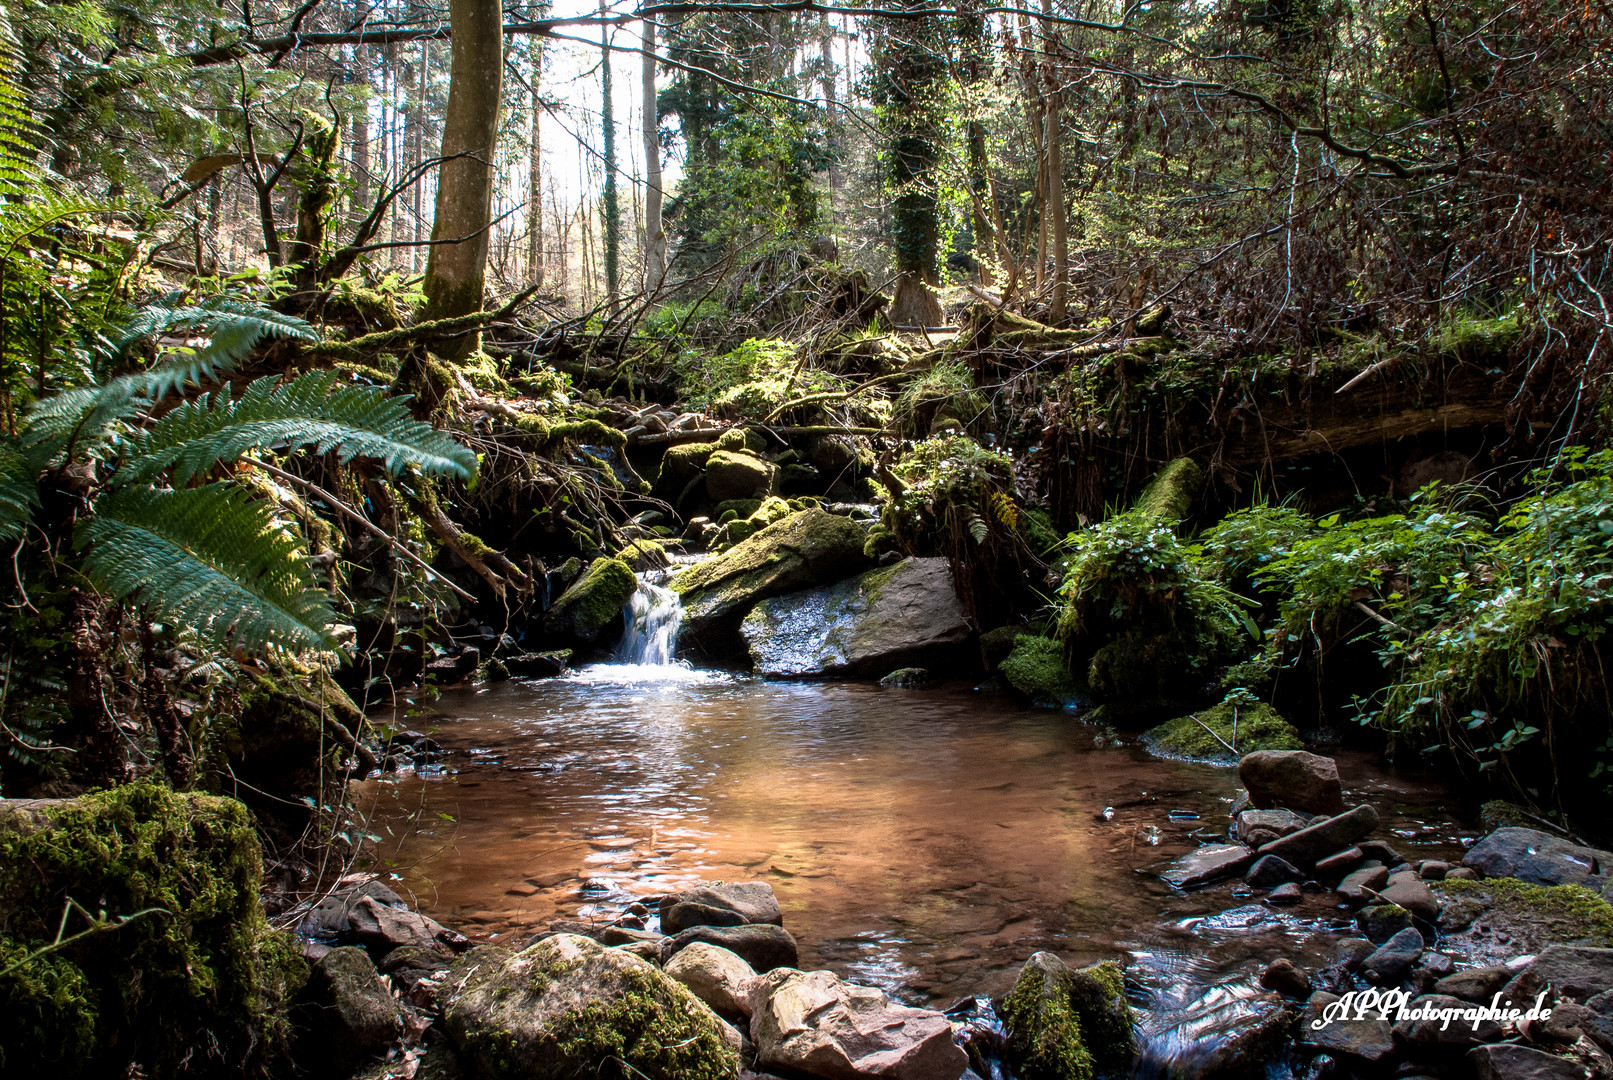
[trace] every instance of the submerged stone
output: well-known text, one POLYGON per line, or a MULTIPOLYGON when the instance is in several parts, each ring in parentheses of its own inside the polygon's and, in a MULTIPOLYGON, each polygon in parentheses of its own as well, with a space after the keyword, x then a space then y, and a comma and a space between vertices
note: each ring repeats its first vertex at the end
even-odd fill
POLYGON ((1253 863, 1256 857, 1255 852, 1241 844, 1208 844, 1179 858, 1160 876, 1166 883, 1180 889, 1192 888, 1240 874, 1253 863))

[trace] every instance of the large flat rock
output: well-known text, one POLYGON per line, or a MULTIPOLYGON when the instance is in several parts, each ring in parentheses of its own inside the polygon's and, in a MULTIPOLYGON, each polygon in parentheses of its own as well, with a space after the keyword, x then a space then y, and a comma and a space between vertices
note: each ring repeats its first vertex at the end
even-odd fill
POLYGON ((843 674, 878 674, 938 655, 967 641, 971 631, 954 589, 950 570, 944 558, 909 558, 890 566, 871 570, 837 584, 765 600, 755 606, 741 627, 755 671, 759 674, 784 677, 843 674))
POLYGON ((1513 877, 1529 883, 1547 885, 1578 884, 1600 892, 1607 883, 1609 870, 1613 870, 1613 853, 1576 844, 1566 839, 1537 830, 1519 827, 1506 827, 1497 829, 1476 843, 1464 856, 1462 863, 1488 877, 1513 877))

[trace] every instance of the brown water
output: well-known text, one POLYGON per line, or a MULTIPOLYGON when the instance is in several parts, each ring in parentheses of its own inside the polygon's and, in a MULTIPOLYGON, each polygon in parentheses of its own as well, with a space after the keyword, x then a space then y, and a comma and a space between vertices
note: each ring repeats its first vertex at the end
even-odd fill
MULTIPOLYGON (((824 967, 895 991, 910 1001, 949 1003, 967 994, 1001 994, 1026 956, 1043 948, 1077 961, 1126 954, 1138 979, 1160 1004, 1183 1003, 1206 986, 1243 978, 1278 954, 1311 961, 1325 953, 1341 915, 1326 892, 1281 912, 1225 885, 1185 896, 1161 884, 1156 871, 1173 857, 1225 832, 1235 770, 1153 758, 1137 745, 1107 746, 1094 729, 1058 712, 1021 708, 1006 697, 960 688, 923 692, 847 683, 780 683, 692 672, 681 681, 638 682, 643 669, 600 667, 573 678, 448 691, 409 726, 430 728, 450 754, 440 772, 363 784, 391 870, 426 912, 473 936, 518 939, 558 917, 610 920, 633 898, 664 893, 703 879, 766 880, 773 885, 806 967, 824 967)), ((1439 788, 1383 770, 1365 755, 1339 757, 1348 796, 1375 803, 1400 850, 1412 859, 1455 855, 1461 833, 1439 788)))

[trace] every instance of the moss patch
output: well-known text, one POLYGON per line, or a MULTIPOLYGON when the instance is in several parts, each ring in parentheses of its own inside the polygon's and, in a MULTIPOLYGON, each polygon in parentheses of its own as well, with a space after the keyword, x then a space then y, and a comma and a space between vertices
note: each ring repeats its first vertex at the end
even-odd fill
POLYGON ((1215 761, 1234 764, 1242 755, 1260 750, 1298 750, 1304 747, 1296 729, 1267 704, 1259 703, 1237 706, 1225 702, 1192 715, 1176 718, 1149 731, 1145 737, 1156 753, 1193 760, 1215 761))
POLYGON ((586 644, 596 643, 610 626, 619 621, 624 606, 637 589, 637 580, 631 567, 620 559, 600 558, 593 561, 586 572, 554 603, 544 617, 545 630, 552 635, 586 644))
MULTIPOLYGON (((245 808, 233 799, 179 794, 155 784, 140 783, 45 807, 33 827, 12 822, 0 837, 0 970, 54 941, 69 899, 111 921, 133 916, 125 924, 90 934, 0 976, 0 1071, 7 1075, 122 1076, 134 1066, 144 1075, 169 1076, 185 1069, 188 1075, 253 1075, 275 1059, 285 1045, 284 1005, 307 978, 307 969, 290 939, 267 926, 258 898, 262 857, 245 808)), ((88 917, 75 909, 66 922, 68 935, 89 928, 88 917)))
POLYGON ((1550 886, 1526 883, 1513 878, 1493 878, 1482 880, 1448 880, 1430 884, 1436 893, 1452 899, 1474 898, 1488 908, 1485 921, 1493 926, 1502 923, 1514 939, 1514 952, 1535 951, 1552 944, 1575 944, 1606 948, 1613 947, 1613 906, 1593 891, 1579 885, 1550 886))
POLYGON ((1083 689, 1067 667, 1060 643, 1050 638, 1026 634, 1015 637, 1011 650, 998 666, 1000 672, 1013 688, 1036 704, 1046 707, 1060 708, 1073 703, 1080 698, 1083 689))
POLYGON ((1204 482, 1203 469, 1190 458, 1177 458, 1167 464, 1136 500, 1133 508, 1150 521, 1173 525, 1185 518, 1190 505, 1204 482))
POLYGON ((1072 971, 1050 953, 1037 953, 1029 959, 1000 1010, 1008 1030, 1008 1058, 1021 1080, 1090 1080, 1096 1074, 1113 1075, 1125 1071, 1131 1062, 1133 1018, 1124 996, 1123 969, 1111 961, 1072 971))

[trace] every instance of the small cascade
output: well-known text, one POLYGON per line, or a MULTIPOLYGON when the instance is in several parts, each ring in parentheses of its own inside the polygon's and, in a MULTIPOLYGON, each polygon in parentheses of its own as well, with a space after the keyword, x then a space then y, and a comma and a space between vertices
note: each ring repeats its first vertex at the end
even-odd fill
POLYGON ((640 575, 638 589, 626 605, 627 626, 615 656, 615 663, 644 666, 668 666, 674 664, 678 632, 682 613, 681 602, 677 592, 648 580, 646 575, 640 575))

